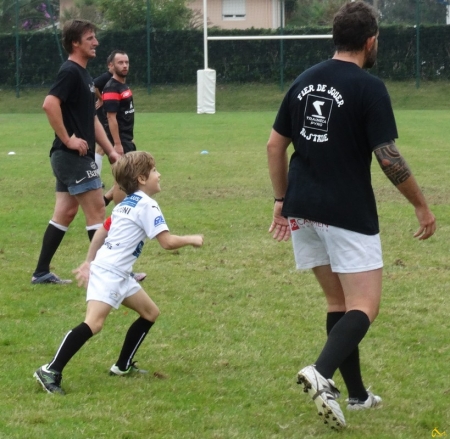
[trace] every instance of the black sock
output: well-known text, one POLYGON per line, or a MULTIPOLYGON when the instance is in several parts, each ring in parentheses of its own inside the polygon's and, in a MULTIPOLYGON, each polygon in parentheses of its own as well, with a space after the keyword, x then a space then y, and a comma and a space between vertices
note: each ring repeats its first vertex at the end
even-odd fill
MULTIPOLYGON (((359 350, 357 346, 356 349, 343 361, 339 367, 340 372, 342 376, 348 391, 349 398, 356 398, 364 402, 368 397, 368 395, 363 383, 360 369, 359 350)), ((329 334, 334 326, 345 314, 345 312, 331 312, 327 314, 327 334, 329 334)))
POLYGON ((48 367, 58 372, 62 373, 62 371, 66 365, 70 360, 81 348, 85 344, 87 340, 93 336, 91 328, 84 322, 79 325, 67 333, 58 349, 56 354, 52 361, 49 363, 48 367))
POLYGON ((370 321, 368 317, 364 312, 357 310, 351 310, 344 315, 334 326, 330 332, 326 343, 316 363, 316 368, 325 378, 330 379, 334 373, 341 365, 344 361, 356 348, 367 332, 370 326, 370 321))
POLYGON ((139 317, 130 327, 127 333, 118 359, 115 365, 122 371, 126 371, 130 367, 133 358, 140 345, 141 345, 147 334, 154 323, 141 317, 139 317))
POLYGON ((33 274, 34 277, 39 277, 49 273, 50 271, 50 263, 60 244, 66 232, 54 226, 53 224, 49 223, 46 230, 44 234, 43 241, 39 258, 35 272, 33 274))
POLYGON ((89 239, 89 241, 92 241, 92 239, 94 235, 97 230, 98 229, 94 229, 90 230, 87 230, 88 235, 89 239))

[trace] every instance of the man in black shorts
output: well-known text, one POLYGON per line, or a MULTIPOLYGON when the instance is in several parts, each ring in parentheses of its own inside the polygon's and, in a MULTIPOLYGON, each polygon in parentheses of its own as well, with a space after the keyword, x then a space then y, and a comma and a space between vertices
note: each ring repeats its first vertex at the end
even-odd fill
POLYGON ((55 133, 55 137, 50 153, 51 164, 56 180, 56 201, 53 216, 45 232, 39 259, 31 280, 32 284, 59 284, 70 283, 72 280, 63 280, 50 271, 51 261, 80 206, 85 214, 88 237, 91 239, 97 229, 102 226, 105 216, 105 209, 100 180, 94 158, 95 141, 102 147, 112 163, 120 157, 114 150, 95 112, 95 90, 93 81, 86 69, 88 61, 96 56, 96 48, 98 44, 95 33, 96 29, 92 23, 86 20, 77 19, 66 22, 62 32, 63 47, 69 54, 68 60, 61 66, 57 78, 43 104, 43 108, 55 133))
MULTIPOLYGON (((124 52, 119 50, 115 50, 108 56, 110 71, 114 74, 104 87, 102 95, 103 105, 103 109, 107 116, 109 131, 108 135, 114 146, 115 151, 121 155, 131 151, 135 151, 136 147, 134 143, 134 108, 132 91, 126 83, 126 78, 129 71, 129 60, 128 55, 124 52)), ((107 204, 112 200, 117 204, 122 201, 125 195, 115 183, 114 187, 105 194, 105 203, 107 204)))
POLYGON ((378 24, 376 11, 362 0, 345 4, 336 14, 333 24, 333 38, 336 49, 333 58, 309 68, 296 79, 282 102, 267 145, 269 171, 275 198, 273 220, 269 230, 278 241, 292 238, 297 269, 312 269, 326 297, 328 309, 326 324, 328 339, 315 363, 300 370, 297 381, 312 398, 322 418, 331 428, 340 429, 345 426, 345 418, 336 399, 339 395, 332 378, 336 370, 340 370, 349 394, 347 410, 364 410, 381 405, 381 398, 366 389, 361 376, 358 347, 379 311, 383 265, 376 204, 371 182, 371 161, 373 152, 385 174, 414 207, 420 227, 413 236, 423 240, 433 235, 436 227, 435 219, 407 164, 396 148, 397 130, 389 95, 382 81, 363 70, 374 65, 377 53, 378 24), (294 152, 288 165, 287 149, 292 141, 294 152))

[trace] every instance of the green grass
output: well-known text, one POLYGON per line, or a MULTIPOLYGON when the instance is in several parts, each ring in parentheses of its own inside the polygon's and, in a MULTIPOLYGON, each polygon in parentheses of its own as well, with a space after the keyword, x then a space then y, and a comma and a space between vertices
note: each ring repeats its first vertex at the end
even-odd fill
MULTIPOLYGON (((289 85, 287 83, 282 92, 279 85, 274 84, 270 85, 254 84, 238 85, 218 83, 216 89, 216 112, 231 111, 276 111, 289 85)), ((197 90, 195 85, 190 86, 174 85, 158 85, 152 87, 150 93, 146 89, 132 87, 136 108, 138 112, 162 113, 167 112, 196 112, 197 106, 197 90)), ((388 82, 387 86, 395 109, 448 110, 448 97, 450 93, 450 82, 422 82, 418 89, 413 81, 406 82, 388 82)), ((48 92, 48 88, 29 88, 20 91, 17 99, 15 91, 10 89, 0 90, 0 113, 40 113, 43 100, 48 92)))
MULTIPOLYGON (((142 285, 163 312, 137 354, 140 366, 149 370, 149 375, 128 379, 109 377, 107 371, 117 357, 125 331, 135 317, 123 307, 110 315, 102 332, 88 342, 64 370, 65 398, 43 393, 31 376, 36 367, 50 360, 65 333, 84 319, 85 290, 74 286, 33 286, 29 281, 37 259, 43 232, 54 208, 53 181, 48 156, 52 133, 43 113, 27 114, 26 109, 16 106, 16 114, 0 114, 0 186, 2 194, 0 256, 2 275, 0 302, 0 357, 2 397, 0 403, 0 439, 58 438, 259 439, 335 438, 318 420, 314 406, 295 383, 296 371, 315 360, 325 340, 325 303, 317 283, 309 272, 299 273, 294 270, 291 243, 275 243, 267 232, 271 220, 272 192, 267 172, 265 146, 278 104, 266 103, 249 110, 246 100, 233 104, 249 111, 233 112, 231 107, 212 116, 181 111, 185 97, 180 98, 180 112, 136 113, 136 145, 155 154, 163 191, 156 196, 173 234, 204 233, 206 242, 202 249, 185 248, 172 252, 163 251, 155 242, 147 242, 134 268, 149 273, 142 285)), ((384 408, 367 413, 347 413, 346 438, 409 439, 430 437, 434 428, 450 433, 448 362, 450 356, 447 330, 450 305, 447 296, 450 285, 448 242, 450 227, 450 193, 448 186, 450 159, 447 149, 448 111, 395 110, 401 139, 397 143, 411 166, 438 219, 438 232, 424 243, 411 238, 417 227, 413 209, 400 197, 375 164, 373 171, 375 189, 378 200, 385 265, 381 313, 360 347, 365 383, 384 398, 384 408)), ((81 212, 72 224, 52 264, 55 272, 65 277, 82 261, 89 246, 81 212)), ((112 183, 105 159, 103 178, 107 184, 112 183)), ((337 385, 344 389, 341 377, 336 373, 337 385)), ((25 104, 30 110, 33 100, 30 96, 25 104)))

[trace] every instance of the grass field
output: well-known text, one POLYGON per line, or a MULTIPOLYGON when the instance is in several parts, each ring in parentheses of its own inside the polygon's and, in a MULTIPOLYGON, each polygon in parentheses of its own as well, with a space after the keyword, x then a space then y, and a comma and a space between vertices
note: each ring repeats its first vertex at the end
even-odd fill
MULTIPOLYGON (((314 406, 294 381, 299 369, 315 360, 325 339, 325 303, 312 274, 295 272, 290 243, 275 243, 267 232, 271 219, 272 193, 267 171, 265 145, 282 93, 273 87, 272 92, 252 90, 252 103, 247 89, 233 99, 229 94, 216 115, 197 115, 192 91, 178 90, 179 100, 154 96, 140 105, 137 92, 136 145, 155 154, 163 191, 156 197, 174 234, 203 233, 206 241, 202 249, 185 248, 172 252, 163 251, 155 242, 148 242, 134 269, 150 274, 142 284, 163 312, 136 356, 140 366, 150 372, 146 375, 128 379, 108 377, 108 369, 116 358, 126 329, 135 317, 122 308, 111 314, 102 333, 90 340, 64 370, 65 398, 44 393, 31 376, 36 368, 49 361, 65 333, 84 319, 85 291, 77 286, 33 286, 29 281, 40 250, 42 235, 53 209, 53 181, 48 156, 52 132, 39 107, 43 97, 38 90, 18 99, 5 92, 0 99, 0 186, 1 190, 0 293, 1 439, 141 438, 174 439, 275 439, 332 438, 418 439, 430 437, 434 428, 450 434, 448 366, 450 357, 448 329, 450 274, 449 250, 450 210, 448 131, 450 111, 444 109, 448 84, 428 89, 438 109, 429 109, 421 92, 399 87, 392 93, 400 136, 398 143, 439 219, 437 235, 423 243, 411 238, 417 226, 413 210, 374 165, 373 182, 378 201, 385 264, 383 297, 380 315, 361 345, 361 359, 366 385, 385 400, 382 408, 368 413, 346 413, 348 428, 340 434, 332 432, 320 423, 314 406), (142 112, 148 104, 153 112, 142 112), (155 112, 160 104, 165 112, 155 112)), ((69 276, 84 258, 88 244, 82 213, 73 222, 53 262, 52 269, 61 276, 69 276)), ((105 159, 103 177, 106 184, 112 183, 105 159)), ((335 375, 337 386, 344 389, 339 373, 335 375)))

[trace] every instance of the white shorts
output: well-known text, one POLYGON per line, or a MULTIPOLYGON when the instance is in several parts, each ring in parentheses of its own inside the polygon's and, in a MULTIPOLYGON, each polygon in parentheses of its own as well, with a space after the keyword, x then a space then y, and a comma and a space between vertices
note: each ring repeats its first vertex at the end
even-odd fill
POLYGON ((138 282, 131 276, 122 276, 114 272, 105 269, 91 263, 89 281, 87 291, 87 296, 86 301, 94 300, 106 303, 117 310, 124 299, 137 293, 141 288, 138 282))
POLYGON ((379 234, 373 235, 366 235, 340 228, 304 219, 288 217, 289 221, 297 269, 302 270, 330 264, 333 273, 356 273, 374 270, 383 267, 381 243, 379 234))

